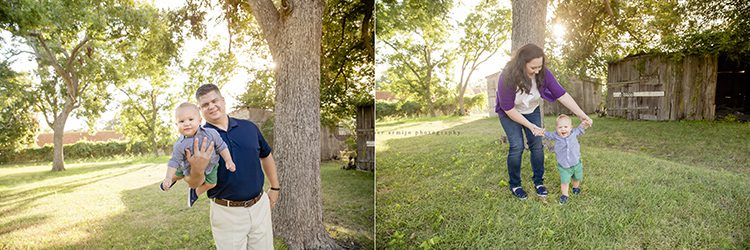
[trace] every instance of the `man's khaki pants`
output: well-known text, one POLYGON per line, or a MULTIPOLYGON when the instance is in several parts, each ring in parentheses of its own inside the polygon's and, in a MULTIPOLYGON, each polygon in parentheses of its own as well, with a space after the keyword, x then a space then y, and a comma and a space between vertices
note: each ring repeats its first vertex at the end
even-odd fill
POLYGON ((228 207, 216 204, 211 200, 210 209, 210 218, 213 237, 218 250, 231 249, 273 249, 273 236, 271 215, 270 202, 267 194, 264 192, 259 201, 251 207, 228 207))

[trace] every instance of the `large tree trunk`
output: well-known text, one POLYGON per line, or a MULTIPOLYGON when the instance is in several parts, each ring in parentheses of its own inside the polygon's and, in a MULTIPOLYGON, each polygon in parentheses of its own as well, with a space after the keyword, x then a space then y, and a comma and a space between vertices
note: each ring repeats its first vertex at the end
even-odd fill
POLYGON ((512 36, 511 34, 512 45, 511 52, 528 43, 532 43, 535 44, 541 48, 544 48, 544 43, 547 5, 548 0, 535 0, 531 1, 523 0, 512 0, 512 36))
POLYGON ((157 140, 156 138, 157 134, 156 129, 157 131, 158 117, 158 105, 156 104, 157 100, 157 95, 153 92, 156 90, 152 90, 151 93, 151 109, 152 111, 150 115, 151 115, 151 124, 148 126, 151 127, 150 132, 151 133, 150 137, 150 141, 152 148, 152 152, 154 156, 158 156, 159 155, 158 150, 157 140))
MULTIPOLYGON (((433 100, 432 99, 433 95, 431 89, 431 82, 434 66, 429 66, 426 74, 425 81, 425 98, 427 102, 428 106, 428 109, 431 117, 436 117, 435 109, 433 100)), ((427 60, 428 65, 430 65, 431 61, 428 53, 427 60)))
MULTIPOLYGON (((458 108, 458 112, 459 116, 463 116, 466 115, 465 109, 464 106, 464 99, 466 88, 468 86, 461 86, 459 92, 458 99, 458 103, 459 107, 458 108)), ((469 83, 465 84, 468 85, 468 84, 469 83)))
POLYGON ((254 0, 250 1, 254 14, 260 23, 277 67, 275 71, 276 93, 274 135, 274 153, 278 168, 280 181, 284 188, 277 204, 272 213, 275 234, 284 239, 289 249, 341 249, 328 234, 323 226, 322 199, 320 189, 320 65, 323 1, 319 0, 311 1, 290 0, 282 2, 282 7, 278 11, 271 0, 254 0))
MULTIPOLYGON (((512 43, 511 50, 515 53, 517 49, 526 44, 531 43, 535 44, 544 50, 544 42, 546 27, 547 0, 535 0, 531 1, 519 0, 512 0, 512 32, 511 37, 512 43)), ((543 102, 540 106, 540 112, 543 118, 544 114, 543 102)), ((542 119, 542 127, 544 127, 544 119, 542 119)))
POLYGON ((70 112, 71 111, 67 111, 67 106, 55 119, 52 125, 53 133, 53 162, 52 171, 65 171, 64 162, 64 152, 63 148, 64 130, 65 124, 70 112))

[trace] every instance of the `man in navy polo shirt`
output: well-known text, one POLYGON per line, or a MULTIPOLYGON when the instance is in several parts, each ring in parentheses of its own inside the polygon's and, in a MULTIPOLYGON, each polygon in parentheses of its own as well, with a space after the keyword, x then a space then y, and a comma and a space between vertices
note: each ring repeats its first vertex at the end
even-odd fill
MULTIPOLYGON (((210 218, 213 236, 217 249, 273 249, 273 238, 271 216, 271 211, 279 197, 280 186, 274 161, 271 153, 272 149, 265 140, 257 126, 250 121, 228 117, 226 113, 224 100, 217 86, 212 84, 204 84, 196 92, 196 98, 201 109, 201 113, 207 122, 204 127, 216 129, 227 146, 236 165, 236 172, 231 172, 224 168, 225 161, 220 159, 217 185, 206 193, 211 201, 210 210, 210 218), (271 187, 268 193, 263 192, 264 178, 264 170, 271 187)), ((193 155, 187 155, 191 166, 204 166, 208 163, 212 146, 204 143, 199 149, 197 144, 193 155)))

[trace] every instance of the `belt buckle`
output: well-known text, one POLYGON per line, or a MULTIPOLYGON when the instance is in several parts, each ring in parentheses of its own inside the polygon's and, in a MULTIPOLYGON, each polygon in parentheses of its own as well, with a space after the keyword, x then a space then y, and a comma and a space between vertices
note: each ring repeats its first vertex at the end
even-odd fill
POLYGON ((254 203, 253 204, 252 200, 247 200, 249 201, 244 201, 243 204, 244 207, 249 207, 253 205, 254 203))

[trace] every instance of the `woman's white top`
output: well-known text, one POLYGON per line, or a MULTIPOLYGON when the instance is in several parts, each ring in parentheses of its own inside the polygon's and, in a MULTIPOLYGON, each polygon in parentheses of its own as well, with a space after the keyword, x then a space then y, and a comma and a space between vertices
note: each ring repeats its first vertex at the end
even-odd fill
POLYGON ((531 89, 529 93, 524 93, 519 89, 517 90, 515 100, 515 109, 522 114, 530 114, 540 105, 542 101, 541 96, 537 87, 536 80, 532 79, 531 89))

